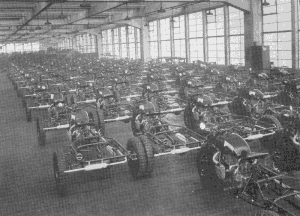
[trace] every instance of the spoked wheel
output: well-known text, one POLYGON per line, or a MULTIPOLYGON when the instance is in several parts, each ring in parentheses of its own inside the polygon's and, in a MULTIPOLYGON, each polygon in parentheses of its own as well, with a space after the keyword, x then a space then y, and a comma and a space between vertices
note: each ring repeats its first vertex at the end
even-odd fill
POLYGON ((197 157, 197 168, 200 179, 202 184, 207 188, 207 187, 212 188, 216 188, 217 184, 218 184, 217 177, 215 172, 215 168, 212 160, 213 154, 209 152, 203 151, 205 152, 199 151, 197 157))
POLYGON ((255 215, 256 216, 279 216, 279 214, 273 211, 267 210, 260 210, 256 212, 255 215))
POLYGON ((64 171, 64 160, 63 155, 57 155, 57 154, 55 151, 53 154, 53 163, 54 177, 56 185, 56 188, 59 196, 64 196, 66 193, 66 177, 64 171))
POLYGON ((153 154, 153 150, 151 156, 151 151, 147 146, 147 150, 141 141, 142 140, 137 137, 133 137, 128 140, 127 145, 127 151, 129 151, 131 155, 136 155, 136 158, 129 158, 128 161, 129 168, 133 178, 137 179, 148 176, 150 171, 152 172, 153 168, 152 162, 153 154))
POLYGON ((46 141, 46 134, 44 130, 43 132, 43 128, 41 124, 40 123, 39 119, 37 119, 36 122, 37 134, 38 142, 40 146, 44 146, 46 141))

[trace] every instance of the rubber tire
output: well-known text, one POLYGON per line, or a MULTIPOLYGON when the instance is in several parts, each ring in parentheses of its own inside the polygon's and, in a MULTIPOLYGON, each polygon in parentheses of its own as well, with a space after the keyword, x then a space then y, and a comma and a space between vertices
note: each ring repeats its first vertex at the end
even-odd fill
POLYGON ((156 102, 156 100, 152 98, 152 100, 148 102, 151 103, 152 103, 155 110, 155 112, 160 112, 160 109, 156 102))
POLYGON ((190 106, 191 105, 187 105, 184 111, 184 117, 183 115, 184 119, 184 122, 187 128, 192 129, 193 129, 192 124, 193 126, 192 122, 192 118, 190 106))
POLYGON ((25 109, 26 119, 29 123, 30 122, 32 121, 32 111, 31 111, 27 108, 30 107, 34 106, 33 100, 30 98, 26 99, 23 99, 22 101, 25 109))
POLYGON ((154 167, 154 150, 152 144, 152 143, 146 135, 140 135, 139 138, 141 141, 145 149, 145 152, 147 156, 146 158, 147 160, 146 174, 149 176, 152 174, 154 167))
POLYGON ((255 212, 255 216, 281 216, 279 214, 273 211, 267 210, 259 210, 255 212))
POLYGON ((38 144, 41 146, 45 146, 46 140, 46 134, 44 130, 43 132, 43 127, 40 122, 38 118, 37 117, 36 122, 37 136, 38 140, 38 144))
POLYGON ((197 155, 197 159, 196 163, 198 174, 200 178, 201 183, 203 186, 203 188, 215 189, 219 188, 219 181, 215 172, 215 168, 212 160, 213 154, 212 152, 209 152, 205 150, 201 150, 203 151, 198 151, 197 155), (206 157, 207 161, 207 163, 206 165, 208 166, 207 171, 204 175, 202 169, 203 162, 202 161, 203 157, 206 157))
MULTIPOLYGON (((270 122, 270 121, 274 124, 276 125, 277 131, 282 130, 282 126, 278 119, 276 117, 272 115, 267 114, 265 115, 264 115, 258 120, 263 121, 270 122)), ((271 139, 267 137, 265 137, 258 140, 261 142, 262 146, 263 145, 271 139)))
POLYGON ((237 115, 245 116, 249 116, 249 112, 247 111, 246 107, 243 103, 242 100, 244 99, 237 97, 235 97, 231 103, 229 104, 231 104, 230 108, 230 112, 237 115))
POLYGON ((29 108, 28 110, 26 106, 25 109, 25 110, 27 122, 31 122, 32 120, 32 116, 31 111, 29 108))
POLYGON ((274 116, 273 115, 269 115, 267 114, 268 115, 263 115, 260 119, 260 120, 264 118, 272 121, 276 126, 278 130, 284 129, 283 128, 279 120, 274 116))
POLYGON ((105 120, 104 122, 105 118, 104 115, 103 110, 97 108, 97 115, 98 119, 99 123, 98 121, 99 128, 103 136, 105 136, 106 133, 105 128, 105 120))
POLYGON ((129 158, 128 160, 128 164, 131 174, 134 179, 138 179, 143 177, 147 175, 147 156, 145 148, 141 141, 138 137, 131 137, 127 142, 127 151, 131 152, 132 153, 136 153, 137 160, 134 161, 129 158))
POLYGON ((116 103, 119 103, 120 101, 120 97, 119 92, 115 90, 116 91, 113 91, 114 98, 116 103))
POLYGON ((73 94, 70 98, 70 101, 71 105, 76 104, 77 101, 75 99, 73 94))
POLYGON ((61 197, 66 195, 66 175, 64 172, 65 162, 64 155, 62 154, 57 154, 55 151, 53 154, 53 165, 54 177, 56 185, 57 192, 60 197, 61 195, 61 197))
MULTIPOLYGON (((260 119, 260 121, 264 121, 267 120, 269 123, 270 121, 275 124, 277 128, 277 134, 279 130, 279 134, 280 132, 281 134, 282 126, 278 119, 274 116, 268 114, 263 116, 260 119), (264 118, 265 120, 263 120, 264 118)), ((273 154, 271 149, 271 153, 269 147, 267 147, 268 143, 269 142, 273 143, 274 140, 276 142, 274 139, 277 139, 273 137, 263 137, 265 138, 260 138, 259 141, 261 145, 262 150, 266 150, 271 154, 269 155, 273 154), (272 140, 273 138, 273 141, 272 140)), ((274 162, 272 159, 272 158, 267 157, 266 160, 265 162, 264 160, 265 165, 268 166, 273 169, 277 169, 279 168, 275 167, 274 162)), ((277 138, 278 134, 276 136, 277 138)), ((275 142, 274 145, 276 144, 275 142)))

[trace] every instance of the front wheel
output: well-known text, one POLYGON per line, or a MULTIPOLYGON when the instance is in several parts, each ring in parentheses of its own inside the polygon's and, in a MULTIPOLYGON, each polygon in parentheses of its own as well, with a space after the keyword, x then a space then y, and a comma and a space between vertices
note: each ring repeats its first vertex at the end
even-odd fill
POLYGON ((140 139, 137 137, 133 137, 128 140, 127 145, 127 151, 131 154, 132 158, 130 156, 128 160, 128 165, 133 178, 138 179, 147 176, 151 170, 151 166, 149 162, 150 161, 152 156, 151 155, 149 159, 148 157, 147 150, 140 139))
POLYGON ((59 196, 65 196, 66 192, 66 177, 64 171, 64 159, 63 154, 57 154, 55 151, 53 154, 53 163, 54 177, 56 185, 56 188, 59 196))
POLYGON ((203 151, 199 151, 197 155, 197 161, 196 166, 197 164, 197 169, 200 179, 202 185, 206 188, 216 188, 218 185, 218 180, 216 175, 215 168, 212 158, 213 158, 213 153, 211 152, 203 151))
POLYGON ((270 127, 270 125, 272 125, 276 128, 274 128, 275 132, 275 135, 271 136, 267 136, 259 139, 260 142, 262 146, 269 149, 267 146, 268 144, 273 143, 275 144, 277 140, 276 140, 278 137, 279 139, 282 132, 282 126, 278 119, 275 116, 267 114, 261 117, 260 120, 261 123, 263 123, 267 124, 263 126, 270 127))
POLYGON ((192 119, 193 117, 191 113, 190 107, 189 105, 187 106, 186 107, 184 111, 184 122, 187 128, 192 129, 192 125, 193 125, 192 123, 193 119, 192 119))
POLYGON ((38 118, 36 121, 37 134, 38 142, 38 144, 41 146, 45 146, 46 140, 46 135, 45 131, 44 131, 42 126, 38 118))

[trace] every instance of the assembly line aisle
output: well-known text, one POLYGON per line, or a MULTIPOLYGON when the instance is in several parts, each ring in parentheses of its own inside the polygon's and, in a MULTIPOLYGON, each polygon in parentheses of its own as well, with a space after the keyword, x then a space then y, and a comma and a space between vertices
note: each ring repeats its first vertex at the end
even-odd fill
MULTIPOLYGON (((227 195, 221 195, 217 192, 211 192, 202 188, 195 166, 195 152, 181 156, 171 156, 155 158, 155 169, 152 177, 136 181, 131 178, 126 164, 113 168, 105 172, 82 173, 71 176, 68 182, 68 195, 63 198, 58 197, 56 193, 52 165, 52 153, 66 142, 65 132, 52 134, 45 147, 40 147, 37 143, 35 124, 26 122, 24 109, 22 107, 21 102, 5 74, 0 74, 0 199, 0 216, 8 215, 41 216, 45 215, 62 216, 86 216, 90 215, 113 216, 121 215, 140 216, 161 215, 165 216, 206 215, 219 216, 224 215, 253 215, 253 207, 239 200, 235 200, 227 195)), ((108 133, 125 145, 127 139, 131 136, 129 124, 117 123, 106 126, 108 133)))

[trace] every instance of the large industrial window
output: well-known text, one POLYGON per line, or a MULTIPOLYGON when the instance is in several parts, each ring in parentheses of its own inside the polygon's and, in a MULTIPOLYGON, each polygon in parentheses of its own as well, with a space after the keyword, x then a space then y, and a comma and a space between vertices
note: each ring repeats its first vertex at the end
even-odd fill
POLYGON ((245 63, 245 58, 244 37, 244 12, 239 10, 232 7, 229 7, 229 30, 230 38, 229 36, 230 42, 230 64, 236 65, 239 64, 244 65, 245 63))
POLYGON ((182 16, 174 17, 172 22, 170 23, 173 23, 174 35, 174 49, 175 57, 181 57, 186 58, 186 54, 185 35, 185 18, 182 14, 182 16))
POLYGON ((136 58, 139 59, 141 58, 140 42, 141 33, 140 29, 136 28, 136 58))
POLYGON ((96 49, 97 51, 96 46, 96 39, 97 39, 96 35, 91 35, 91 45, 90 49, 91 53, 96 53, 96 49))
POLYGON ((102 31, 102 54, 106 54, 107 52, 107 31, 105 30, 106 31, 102 31))
POLYGON ((128 32, 129 48, 129 57, 130 59, 134 59, 136 58, 135 39, 135 28, 131 26, 128 26, 128 32))
POLYGON ((119 42, 120 44, 119 35, 119 29, 117 28, 115 29, 113 29, 113 33, 114 39, 113 44, 114 42, 114 54, 116 57, 120 57, 120 46, 119 42))
POLYGON ((271 47, 270 48, 270 61, 274 63, 274 65, 279 67, 283 66, 292 67, 292 52, 291 31, 292 27, 291 26, 291 0, 267 0, 271 4, 268 6, 263 6, 263 25, 264 45, 271 47))
POLYGON ((203 36, 203 21, 202 12, 196 12, 198 13, 193 13, 188 15, 189 23, 189 32, 190 56, 190 60, 191 62, 199 60, 204 61, 204 55, 203 36))
POLYGON ((225 48, 224 41, 225 43, 224 36, 224 9, 222 8, 218 8, 210 11, 214 14, 212 15, 208 15, 207 13, 207 25, 208 45, 208 62, 214 62, 218 64, 225 65, 225 48))
POLYGON ((107 54, 111 55, 113 54, 113 50, 112 35, 112 30, 110 29, 108 30, 107 31, 107 54))
POLYGON ((121 36, 120 34, 121 38, 120 36, 121 40, 120 42, 121 50, 121 56, 122 58, 126 58, 128 57, 127 50, 127 40, 126 27, 121 27, 120 30, 121 36))
POLYGON ((162 57, 171 57, 171 50, 170 33, 170 18, 165 18, 167 19, 161 19, 160 22, 160 26, 161 48, 161 53, 162 57))
POLYGON ((158 30, 157 32, 158 25, 158 21, 154 21, 149 23, 149 33, 150 49, 150 55, 152 59, 157 58, 158 58, 158 30))

